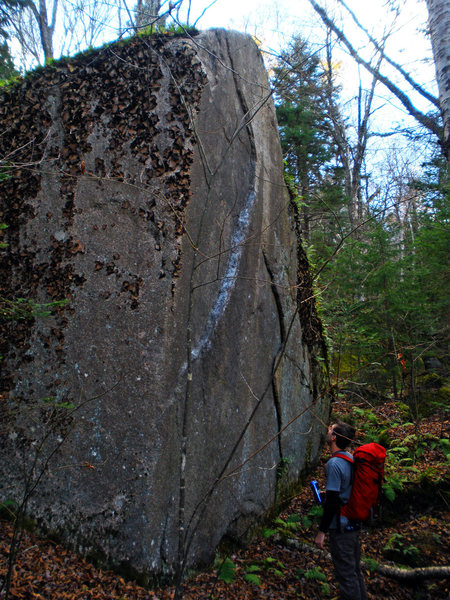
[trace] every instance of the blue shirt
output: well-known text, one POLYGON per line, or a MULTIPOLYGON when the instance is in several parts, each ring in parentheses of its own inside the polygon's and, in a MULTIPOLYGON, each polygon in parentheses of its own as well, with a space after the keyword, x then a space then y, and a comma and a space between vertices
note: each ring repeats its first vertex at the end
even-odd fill
MULTIPOLYGON (((342 504, 347 503, 350 497, 352 485, 352 464, 348 461, 342 458, 336 457, 332 457, 327 463, 325 467, 326 483, 326 491, 330 491, 339 492, 339 497, 342 504)), ((330 529, 337 529, 337 517, 334 517, 330 525, 330 529)), ((341 526, 345 527, 348 523, 347 517, 341 515, 341 526)), ((352 456, 349 452, 341 451, 344 455, 345 453, 350 459, 352 456)))

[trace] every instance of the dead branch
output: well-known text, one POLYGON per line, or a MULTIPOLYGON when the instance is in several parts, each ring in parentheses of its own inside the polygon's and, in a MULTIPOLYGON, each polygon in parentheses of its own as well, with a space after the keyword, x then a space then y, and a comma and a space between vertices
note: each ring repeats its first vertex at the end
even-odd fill
MULTIPOLYGON (((385 576, 391 578, 410 582, 431 579, 450 579, 450 565, 444 565, 416 568, 406 568, 385 564, 379 564, 367 558, 362 558, 362 562, 366 564, 370 562, 370 568, 377 573, 385 576)), ((279 535, 275 535, 272 539, 276 542, 285 546, 291 548, 305 552, 310 552, 320 555, 324 558, 331 560, 331 555, 327 552, 305 542, 291 538, 284 538, 279 535)))
POLYGON ((391 578, 407 581, 415 581, 431 579, 446 579, 450 578, 450 566, 434 566, 419 568, 413 568, 411 569, 395 567, 390 565, 378 565, 376 571, 376 572, 391 578))

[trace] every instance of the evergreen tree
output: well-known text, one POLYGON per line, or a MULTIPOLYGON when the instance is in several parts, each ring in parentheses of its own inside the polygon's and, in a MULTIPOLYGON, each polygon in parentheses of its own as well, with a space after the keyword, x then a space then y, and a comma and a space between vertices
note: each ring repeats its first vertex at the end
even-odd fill
MULTIPOLYGON (((319 58, 302 38, 296 37, 286 51, 282 53, 274 69, 273 86, 282 147, 285 159, 286 170, 294 184, 300 199, 300 211, 304 239, 310 243, 312 231, 329 228, 323 223, 331 218, 330 209, 336 209, 342 202, 341 170, 337 160, 332 134, 332 125, 323 100, 326 93, 326 82, 319 58)), ((334 96, 337 90, 332 90, 334 96)))
POLYGON ((25 5, 25 0, 2 0, 0 7, 0 80, 10 78, 18 73, 14 66, 8 44, 8 40, 9 36, 7 30, 8 25, 10 25, 12 11, 13 11, 25 5))
POLYGON ((0 44, 0 80, 7 79, 14 76, 18 73, 14 66, 9 50, 6 40, 0 44))
MULTIPOLYGON (((440 365, 444 373, 448 338, 447 314, 450 289, 444 268, 448 254, 449 187, 445 182, 438 183, 438 171, 434 170, 432 181, 419 183, 411 181, 405 193, 414 195, 417 208, 412 217, 400 219, 395 214, 399 210, 395 206, 389 211, 377 212, 371 207, 372 220, 367 223, 363 235, 349 239, 339 254, 326 265, 321 275, 323 313, 329 335, 334 371, 337 380, 362 398, 370 391, 381 397, 389 395, 406 400, 416 416, 424 407, 430 377, 437 383, 437 378, 428 371, 430 365, 440 365)), ((397 206, 404 206, 406 198, 396 198, 397 206)))
MULTIPOLYGON (((364 136, 353 149, 347 138, 346 125, 340 116, 338 91, 333 85, 329 56, 324 70, 319 59, 298 36, 280 58, 274 70, 273 84, 281 140, 288 175, 300 198, 299 210, 309 257, 316 271, 317 299, 328 335, 334 377, 337 384, 351 392, 360 400, 370 394, 379 399, 389 395, 408 402, 415 416, 426 404, 428 382, 437 381, 436 374, 429 372, 429 364, 440 365, 445 372, 446 322, 449 291, 445 272, 442 267, 446 263, 448 248, 448 170, 444 161, 431 165, 427 179, 418 184, 406 173, 402 173, 398 186, 393 185, 394 179, 386 176, 385 202, 377 206, 367 190, 365 198, 359 195, 357 219, 349 207, 355 203, 351 193, 350 162, 345 162, 345 154, 354 159, 369 137, 368 123, 375 84, 373 80, 364 105, 360 89, 358 113, 364 113, 364 136)), ((365 181, 361 171, 357 183, 365 181)), ((359 166, 366 159, 361 154, 359 166)))

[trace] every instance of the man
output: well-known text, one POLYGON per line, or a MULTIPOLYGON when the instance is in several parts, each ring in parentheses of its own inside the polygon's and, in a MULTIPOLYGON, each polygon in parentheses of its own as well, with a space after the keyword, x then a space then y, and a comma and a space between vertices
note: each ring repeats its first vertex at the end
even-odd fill
POLYGON ((352 464, 348 461, 333 455, 337 452, 353 457, 347 450, 355 436, 355 428, 345 423, 338 423, 329 427, 327 435, 327 441, 330 445, 332 456, 325 466, 326 482, 326 492, 324 504, 324 511, 314 543, 323 550, 326 532, 329 532, 330 551, 337 580, 340 588, 341 600, 368 600, 364 581, 360 566, 360 524, 350 523, 346 517, 339 514, 341 506, 349 501, 352 483, 352 464))

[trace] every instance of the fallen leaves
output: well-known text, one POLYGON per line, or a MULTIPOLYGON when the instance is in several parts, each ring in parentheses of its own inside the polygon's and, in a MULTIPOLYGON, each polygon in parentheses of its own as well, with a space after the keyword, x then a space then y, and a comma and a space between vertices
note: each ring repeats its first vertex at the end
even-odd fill
MULTIPOLYGON (((266 538, 262 535, 248 547, 223 556, 223 565, 227 561, 228 583, 217 578, 217 569, 211 569, 189 579, 184 586, 184 600, 295 600, 336 600, 338 593, 329 559, 312 546, 316 530, 306 525, 295 534, 299 540, 299 548, 286 547, 281 536, 273 535, 266 538)), ((50 541, 42 540, 31 534, 25 532, 14 571, 11 600, 173 600, 174 588, 168 587, 150 591, 110 571, 103 571, 83 559, 50 541)), ((450 550, 448 535, 448 512, 443 501, 422 508, 415 505, 413 499, 403 502, 403 514, 394 521, 385 519, 378 526, 362 532, 362 551, 367 558, 378 563, 386 563, 385 548, 390 539, 398 541, 394 545, 400 553, 414 547, 420 550, 418 567, 439 566, 447 563, 450 550)), ((428 580, 411 584, 386 577, 381 572, 372 572, 364 566, 369 600, 411 600, 419 591, 421 600, 448 600, 450 588, 447 580, 428 580)), ((299 515, 301 523, 314 505, 309 486, 305 487, 280 517, 287 523, 295 515, 299 515)), ((4 576, 12 533, 10 523, 0 521, 0 576, 4 576)), ((420 423, 421 431, 436 434, 441 424, 432 416, 420 423)), ((323 486, 323 464, 328 457, 325 449, 322 460, 314 476, 323 486)), ((384 405, 383 411, 389 415, 395 408, 384 405)), ((85 463, 85 467, 89 469, 93 466, 85 463)))

